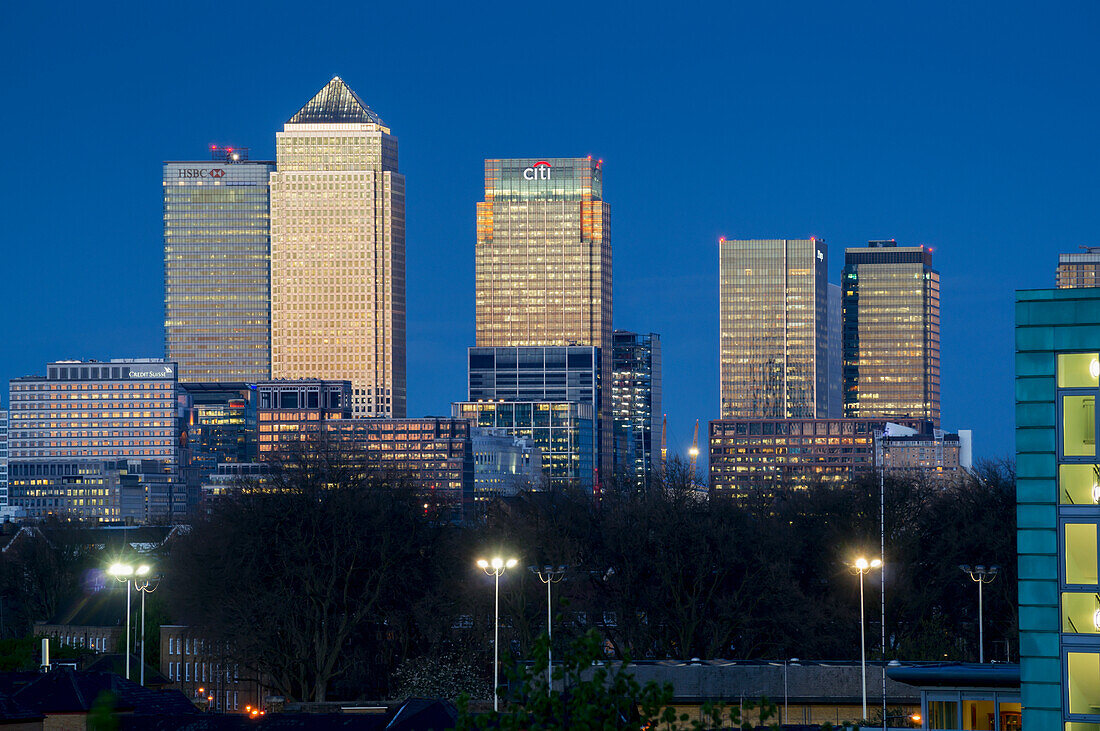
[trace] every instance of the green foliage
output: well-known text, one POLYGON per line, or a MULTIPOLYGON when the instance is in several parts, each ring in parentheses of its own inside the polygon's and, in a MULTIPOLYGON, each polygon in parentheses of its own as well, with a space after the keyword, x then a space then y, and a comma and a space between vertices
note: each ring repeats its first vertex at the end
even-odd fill
POLYGON ((119 725, 115 710, 117 699, 116 695, 110 691, 103 691, 94 700, 87 719, 87 727, 89 731, 116 731, 119 725))
MULTIPOLYGON (((455 731, 472 731, 491 728, 507 731, 535 731, 567 728, 573 731, 589 731, 619 729, 660 729, 664 731, 679 731, 733 728, 752 729, 758 725, 742 718, 740 706, 712 703, 704 705, 700 718, 694 720, 687 714, 678 714, 672 706, 673 689, 671 684, 660 685, 651 681, 642 687, 626 668, 628 663, 606 663, 599 634, 591 631, 573 641, 552 676, 562 689, 547 690, 546 679, 549 646, 545 634, 536 640, 534 663, 516 666, 506 663, 506 672, 513 692, 506 698, 504 711, 475 714, 470 711, 468 697, 459 699, 459 718, 455 731)), ((777 707, 764 699, 759 705, 747 704, 749 708, 758 709, 759 724, 778 729, 778 723, 770 722, 777 714, 777 707)))

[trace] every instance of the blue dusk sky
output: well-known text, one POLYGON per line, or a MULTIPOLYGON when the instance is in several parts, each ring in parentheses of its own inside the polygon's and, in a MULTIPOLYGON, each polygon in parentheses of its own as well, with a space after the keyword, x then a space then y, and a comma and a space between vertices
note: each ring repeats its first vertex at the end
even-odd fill
POLYGON ((1097 142, 1100 6, 1095 3, 937 2, 506 3, 318 2, 302 3, 3 3, 0 13, 3 154, 0 313, 0 379, 43 372, 47 360, 163 355, 161 161, 204 157, 211 144, 249 146, 254 159, 271 158, 280 126, 334 75, 340 75, 386 122, 400 139, 400 167, 407 180, 408 414, 448 414, 450 402, 465 397, 465 348, 473 343, 475 213, 486 157, 594 156, 604 159, 604 191, 612 212, 615 327, 662 334, 670 452, 686 452, 694 423, 718 417, 718 238, 824 238, 829 246, 830 280, 839 283, 844 247, 884 238, 931 246, 942 281, 942 398, 944 427, 974 429, 976 457, 1003 457, 1013 453, 1013 290, 1053 286, 1057 253, 1099 243, 1097 142))

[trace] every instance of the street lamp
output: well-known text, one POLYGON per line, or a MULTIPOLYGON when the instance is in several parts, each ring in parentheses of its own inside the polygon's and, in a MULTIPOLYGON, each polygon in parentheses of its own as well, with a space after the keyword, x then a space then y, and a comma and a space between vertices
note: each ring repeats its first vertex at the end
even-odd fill
POLYGON ((145 628, 145 595, 152 592, 159 586, 159 581, 154 581, 150 575, 151 568, 147 565, 141 565, 135 571, 134 588, 141 593, 141 608, 140 641, 141 645, 140 654, 140 684, 144 686, 145 655, 144 650, 146 641, 145 628))
POLYGON ((547 616, 548 650, 547 685, 548 695, 551 691, 552 685, 552 613, 551 584, 563 581, 567 566, 545 566, 541 568, 534 566, 527 567, 547 586, 547 616))
POLYGON ((476 563, 487 575, 493 575, 495 580, 494 647, 494 680, 493 684, 494 702, 494 711, 498 710, 499 649, 499 579, 506 569, 514 568, 519 561, 514 558, 504 559, 499 557, 495 557, 490 560, 479 559, 476 563))
POLYGON ((980 663, 984 663, 984 642, 982 586, 995 580, 1000 570, 1000 566, 994 565, 988 567, 981 565, 976 566, 964 565, 958 567, 963 571, 968 574, 970 578, 978 584, 979 594, 979 649, 980 663))
POLYGON ((131 588, 131 583, 136 575, 140 577, 146 576, 150 570, 149 565, 142 564, 136 568, 132 565, 120 563, 113 563, 107 571, 120 582, 125 582, 127 587, 126 616, 126 679, 130 680, 130 622, 131 608, 130 604, 131 588))
POLYGON ((862 690, 863 719, 867 720, 867 694, 866 671, 865 630, 864 603, 864 575, 871 570, 882 568, 883 562, 878 557, 868 561, 864 556, 856 559, 852 567, 860 576, 860 606, 861 648, 862 690))

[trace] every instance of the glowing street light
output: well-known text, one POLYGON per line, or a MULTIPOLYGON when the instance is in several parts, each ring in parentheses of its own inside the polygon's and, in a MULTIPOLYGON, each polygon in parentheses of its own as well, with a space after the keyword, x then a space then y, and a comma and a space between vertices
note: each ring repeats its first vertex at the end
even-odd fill
MULTIPOLYGON (((151 569, 148 565, 142 564, 136 567, 128 564, 116 562, 109 567, 108 572, 120 582, 125 582, 127 587, 126 618, 126 679, 130 680, 130 645, 131 585, 136 576, 138 580, 144 580, 144 585, 148 586, 148 580, 143 578, 150 574, 151 569)), ((142 623, 144 626, 144 593, 143 596, 143 604, 142 623)), ((143 587, 140 591, 146 590, 143 587)))
POLYGON ((862 718, 867 719, 867 694, 866 671, 865 628, 864 595, 864 575, 871 570, 882 568, 883 562, 878 557, 869 561, 864 557, 858 557, 853 564, 853 568, 860 576, 860 611, 862 690, 862 718))
POLYGON ((494 678, 493 687, 494 711, 498 710, 499 649, 499 579, 505 570, 515 567, 519 561, 514 558, 504 559, 500 557, 495 557, 490 560, 480 559, 475 564, 488 575, 494 576, 495 589, 494 636, 494 678))

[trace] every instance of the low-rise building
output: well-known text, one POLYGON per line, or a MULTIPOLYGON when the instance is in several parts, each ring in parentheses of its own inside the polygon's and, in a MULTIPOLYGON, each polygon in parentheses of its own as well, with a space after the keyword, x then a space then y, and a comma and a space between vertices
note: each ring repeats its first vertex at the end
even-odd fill
POLYGON ((921 434, 911 429, 903 429, 906 433, 876 432, 876 463, 888 472, 918 473, 935 477, 955 477, 961 470, 968 471, 972 468, 972 431, 962 430, 953 434, 937 429, 930 433, 921 434))
POLYGON ((160 670, 187 698, 205 702, 205 706, 212 710, 222 712, 245 712, 246 707, 263 708, 268 693, 263 683, 229 657, 223 646, 204 638, 187 626, 179 625, 162 625, 160 629, 160 670))
MULTIPOLYGON (((839 419, 724 419, 711 421, 709 425, 709 488, 711 497, 740 499, 767 493, 781 486, 804 485, 816 482, 845 482, 858 473, 875 468, 875 432, 885 432, 886 420, 843 418, 839 419)), ((928 420, 894 420, 920 433, 931 433, 933 426, 928 420)))

